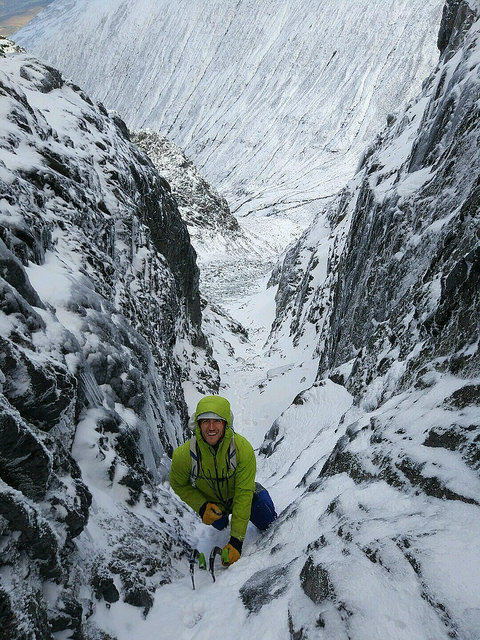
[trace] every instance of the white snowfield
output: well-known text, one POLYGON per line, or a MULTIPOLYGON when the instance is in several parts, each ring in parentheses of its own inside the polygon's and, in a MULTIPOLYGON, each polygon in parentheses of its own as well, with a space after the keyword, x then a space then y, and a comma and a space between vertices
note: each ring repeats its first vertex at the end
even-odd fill
POLYGON ((241 217, 252 212, 297 214, 310 219, 325 199, 335 194, 353 173, 361 153, 391 113, 417 94, 420 84, 437 60, 436 39, 443 0, 334 0, 134 0, 57 0, 15 36, 18 43, 53 64, 108 108, 118 110, 131 130, 151 129, 160 131, 179 145, 207 178, 227 199, 233 212, 241 217))

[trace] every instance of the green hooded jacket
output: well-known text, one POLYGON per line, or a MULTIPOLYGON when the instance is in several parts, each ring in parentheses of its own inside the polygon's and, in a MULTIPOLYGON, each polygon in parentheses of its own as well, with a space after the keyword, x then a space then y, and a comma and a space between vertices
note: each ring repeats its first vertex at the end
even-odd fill
POLYGON ((200 456, 199 471, 194 487, 191 483, 191 461, 189 441, 178 447, 173 454, 170 476, 170 484, 179 497, 198 513, 202 505, 207 501, 218 504, 225 513, 232 513, 231 524, 231 536, 240 540, 244 539, 250 516, 252 500, 255 487, 256 463, 254 451, 250 443, 241 434, 235 433, 235 442, 237 465, 235 473, 228 465, 228 450, 233 433, 230 406, 227 400, 218 396, 208 396, 199 402, 195 416, 195 432, 200 456), (214 449, 204 441, 197 419, 198 415, 206 412, 214 412, 227 421, 224 437, 214 449))

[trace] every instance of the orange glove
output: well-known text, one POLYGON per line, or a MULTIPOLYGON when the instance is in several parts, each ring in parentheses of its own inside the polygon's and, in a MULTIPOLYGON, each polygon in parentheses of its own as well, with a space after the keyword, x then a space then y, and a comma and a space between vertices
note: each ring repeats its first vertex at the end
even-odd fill
POLYGON ((243 542, 235 538, 231 537, 229 543, 223 548, 222 553, 222 566, 229 566, 235 562, 239 560, 241 553, 243 542), (228 562, 226 561, 225 556, 227 556, 228 562))
POLYGON ((209 503, 204 504, 200 510, 199 514, 201 515, 203 523, 210 526, 214 522, 222 517, 222 512, 220 508, 215 503, 211 503, 207 502, 209 503))

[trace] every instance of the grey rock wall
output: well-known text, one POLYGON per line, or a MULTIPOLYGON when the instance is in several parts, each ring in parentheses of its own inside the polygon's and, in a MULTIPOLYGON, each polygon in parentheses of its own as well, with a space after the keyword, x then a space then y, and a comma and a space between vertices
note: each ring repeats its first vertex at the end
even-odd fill
POLYGON ((190 375, 187 359, 178 353, 177 340, 196 358, 196 368, 208 367, 215 387, 215 370, 210 348, 202 333, 196 257, 169 186, 158 173, 147 156, 131 143, 123 123, 50 68, 3 39, 0 43, 2 121, 0 133, 0 530, 2 540, 0 598, 0 638, 27 640, 53 638, 56 632, 70 633, 72 638, 100 638, 88 620, 99 601, 111 604, 120 599, 149 612, 156 588, 174 577, 173 562, 184 550, 176 509, 159 482, 167 476, 169 452, 182 440, 188 419, 181 383, 190 375), (137 514, 149 512, 148 524, 137 514))
POLYGON ((355 394, 362 394, 373 379, 386 376, 390 367, 400 361, 405 368, 393 387, 403 389, 419 382, 428 370, 450 371, 467 377, 478 373, 480 366, 478 347, 479 317, 479 161, 478 62, 475 55, 476 29, 472 26, 474 15, 468 3, 448 3, 445 15, 456 11, 451 29, 444 19, 442 40, 448 41, 438 68, 426 82, 422 96, 393 128, 385 132, 364 167, 365 176, 358 189, 345 248, 340 255, 333 288, 332 311, 326 329, 326 346, 321 355, 320 373, 354 359, 348 386, 355 394), (398 139, 412 138, 410 150, 398 164, 398 139))

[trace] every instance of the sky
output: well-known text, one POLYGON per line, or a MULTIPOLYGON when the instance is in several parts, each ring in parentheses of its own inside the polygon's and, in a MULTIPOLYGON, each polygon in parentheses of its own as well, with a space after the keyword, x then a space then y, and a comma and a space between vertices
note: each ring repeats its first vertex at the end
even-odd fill
POLYGON ((25 25, 44 8, 54 0, 0 0, 0 34, 8 36, 12 34, 25 25))

